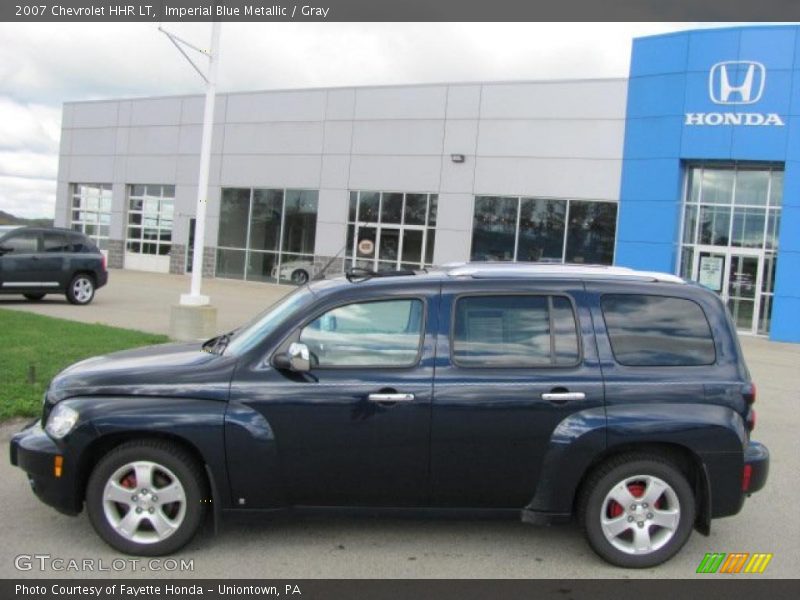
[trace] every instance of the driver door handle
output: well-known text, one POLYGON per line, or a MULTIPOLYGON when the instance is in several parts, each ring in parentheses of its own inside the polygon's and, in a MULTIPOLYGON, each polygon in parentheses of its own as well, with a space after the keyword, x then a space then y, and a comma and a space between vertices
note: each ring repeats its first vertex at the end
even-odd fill
POLYGON ((551 392, 547 393, 541 393, 541 399, 549 401, 577 401, 586 399, 586 394, 582 392, 551 392))
POLYGON ((404 402, 413 401, 415 397, 413 393, 370 393, 367 398, 369 402, 404 402))

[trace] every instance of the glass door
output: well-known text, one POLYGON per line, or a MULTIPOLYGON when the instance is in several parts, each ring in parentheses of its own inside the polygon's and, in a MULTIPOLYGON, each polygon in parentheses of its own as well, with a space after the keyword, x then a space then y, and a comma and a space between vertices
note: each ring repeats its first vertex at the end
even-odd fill
POLYGON ((758 332, 758 319, 761 312, 761 296, 763 272, 763 256, 760 252, 741 249, 722 250, 712 247, 699 247, 693 258, 692 279, 719 294, 726 303, 739 331, 743 333, 754 334, 758 332))

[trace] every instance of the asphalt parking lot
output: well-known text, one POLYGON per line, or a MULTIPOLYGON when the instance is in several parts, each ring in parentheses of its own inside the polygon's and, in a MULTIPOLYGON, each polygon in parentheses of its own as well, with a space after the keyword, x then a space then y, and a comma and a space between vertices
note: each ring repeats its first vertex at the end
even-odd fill
MULTIPOLYGON (((771 472, 766 488, 748 500, 739 516, 714 521, 710 538, 695 533, 677 557, 658 568, 635 571, 613 568, 594 556, 576 526, 538 528, 511 521, 432 520, 413 518, 331 517, 226 520, 218 536, 206 532, 175 557, 193 561, 193 572, 141 571, 141 563, 133 570, 79 573, 48 570, 19 571, 15 566, 15 556, 47 554, 54 558, 102 561, 107 567, 113 560, 127 558, 112 551, 95 535, 85 515, 74 518, 61 515, 34 499, 22 472, 0 459, 0 521, 3 525, 3 543, 0 549, 0 577, 182 577, 337 578, 342 577, 417 578, 598 578, 695 578, 695 569, 706 552, 770 552, 775 555, 762 577, 796 577, 800 569, 800 530, 795 493, 800 482, 800 454, 797 443, 800 420, 799 345, 778 344, 755 338, 743 338, 744 351, 758 389, 758 423, 754 437, 767 445, 772 453, 771 472)), ((188 285, 187 278, 113 271, 110 287, 101 290, 94 304, 87 307, 70 306, 59 296, 36 305, 0 297, 0 306, 90 322, 101 322, 160 332, 166 332, 169 306, 188 285)), ((282 287, 212 280, 205 286, 219 310, 219 329, 228 329, 249 318, 288 290, 282 287)), ((10 435, 22 426, 21 420, 0 424, 0 443, 7 444, 10 435)))

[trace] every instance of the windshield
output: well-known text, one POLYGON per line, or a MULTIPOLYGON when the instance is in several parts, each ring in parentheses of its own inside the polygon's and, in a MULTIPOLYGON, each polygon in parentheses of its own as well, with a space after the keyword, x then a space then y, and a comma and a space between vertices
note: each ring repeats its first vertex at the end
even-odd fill
POLYGON ((227 344, 226 351, 235 354, 245 353, 268 336, 286 317, 310 303, 314 296, 307 285, 301 287, 278 301, 245 325, 238 329, 227 344))

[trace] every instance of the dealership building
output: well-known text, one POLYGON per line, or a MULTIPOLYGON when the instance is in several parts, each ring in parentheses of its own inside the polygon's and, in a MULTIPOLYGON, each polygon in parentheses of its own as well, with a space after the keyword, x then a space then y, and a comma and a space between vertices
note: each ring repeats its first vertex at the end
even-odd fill
MULTIPOLYGON (((677 273, 716 290, 727 302, 740 331, 800 343, 800 26, 761 26, 689 31, 634 39, 628 79, 557 80, 264 91, 218 94, 214 122, 203 272, 215 277, 270 282, 302 282, 335 256, 334 269, 353 264, 378 269, 414 268, 470 260, 598 263, 677 273)), ((55 224, 86 232, 97 240, 112 267, 178 273, 191 269, 203 102, 200 95, 70 103, 64 104, 55 224)))

